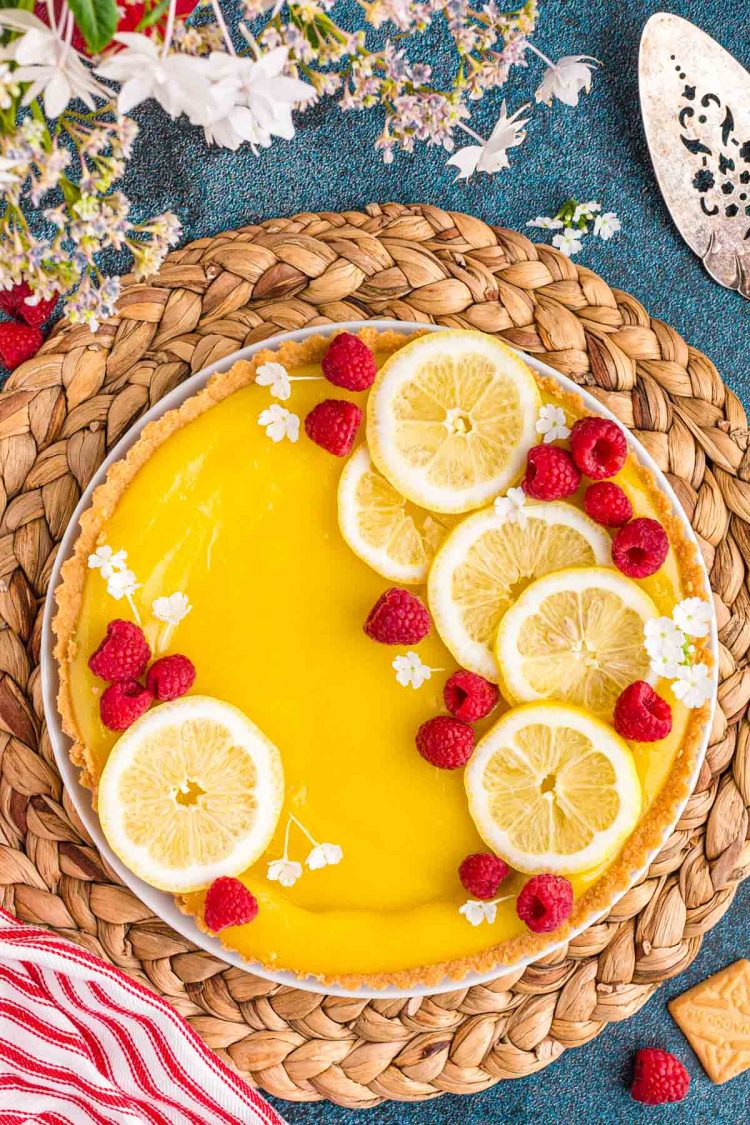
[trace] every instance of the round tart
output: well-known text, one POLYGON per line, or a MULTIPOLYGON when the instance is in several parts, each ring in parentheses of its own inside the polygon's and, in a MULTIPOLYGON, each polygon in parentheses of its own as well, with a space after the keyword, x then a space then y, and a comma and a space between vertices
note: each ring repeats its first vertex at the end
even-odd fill
MULTIPOLYGON (((285 786, 244 782, 228 769, 224 791, 209 732, 196 739, 195 760, 222 802, 234 792, 252 808, 253 794, 282 806, 258 810, 262 854, 243 870, 228 864, 253 897, 252 920, 221 929, 221 940, 252 963, 350 987, 429 986, 533 957, 569 935, 625 891, 671 824, 690 787, 710 711, 707 687, 713 676, 703 570, 658 484, 631 453, 615 477, 639 519, 658 521, 670 541, 667 557, 653 575, 635 580, 616 571, 610 545, 615 532, 584 515, 585 480, 562 500, 531 499, 521 487, 529 449, 554 444, 572 480, 569 429, 589 411, 577 394, 534 372, 497 340, 474 333, 396 334, 359 331, 380 372, 370 390, 350 390, 325 380, 322 363, 331 338, 317 335, 237 363, 177 408, 152 421, 95 492, 57 590, 56 649, 60 680, 59 709, 74 759, 99 802, 103 826, 128 819, 117 801, 139 803, 134 787, 101 786, 107 760, 131 748, 139 720, 155 731, 162 700, 197 697, 210 715, 229 705, 245 715, 254 746, 277 747, 285 786), (536 666, 502 668, 522 636, 514 610, 520 600, 535 621, 535 645, 546 626, 529 584, 570 568, 605 570, 616 589, 636 587, 638 609, 654 606, 644 641, 649 669, 633 700, 667 700, 670 723, 655 729, 647 714, 625 716, 639 741, 616 734, 609 698, 605 715, 586 715, 556 734, 556 764, 545 758, 543 730, 527 736, 535 755, 517 767, 506 756, 494 777, 476 774, 480 764, 506 751, 507 718, 536 666), (588 867, 553 859, 565 832, 520 833, 497 802, 501 790, 512 804, 529 789, 539 810, 592 809, 588 786, 599 786, 610 817, 570 844, 570 851, 596 857, 588 867), (540 932, 519 899, 531 872, 569 880, 570 909, 551 932, 540 932), (480 900, 462 885, 458 867, 489 847, 509 870, 492 900, 480 900), (434 472, 408 436, 424 411, 434 472), (589 769, 586 746, 607 723, 608 738, 589 769), (454 383, 455 403, 432 402, 429 395, 447 395, 446 371, 454 383), (487 592, 500 609, 486 625, 487 592), (461 355, 473 356, 460 381, 461 355), (483 716, 468 725, 459 715, 483 716)), ((180 771, 159 768, 159 798, 204 808, 203 788, 186 755, 180 771)), ((205 885, 182 895, 178 903, 204 930, 205 885)), ((574 707, 544 699, 524 706, 558 724, 574 707)), ((214 846, 208 816, 200 817, 190 846, 199 854, 203 833, 214 846)), ((175 823, 190 831, 183 808, 175 823)), ((548 487, 541 471, 534 490, 548 487)), ((150 876, 141 853, 138 872, 150 876)))

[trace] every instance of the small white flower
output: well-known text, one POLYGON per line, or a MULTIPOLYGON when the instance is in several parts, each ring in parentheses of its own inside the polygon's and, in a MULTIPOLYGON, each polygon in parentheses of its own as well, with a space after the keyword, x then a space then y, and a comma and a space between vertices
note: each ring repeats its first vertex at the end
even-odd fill
POLYGON ((527 497, 522 487, 511 487, 504 496, 498 496, 494 502, 494 510, 496 515, 501 523, 517 523, 522 530, 526 528, 528 519, 525 507, 527 497))
POLYGON ((567 256, 571 257, 579 252, 582 248, 582 242, 580 236, 581 232, 567 226, 562 233, 559 233, 554 236, 552 242, 554 246, 567 256))
POLYGON ((543 443, 549 443, 567 438, 571 432, 566 423, 566 418, 563 408, 550 404, 544 404, 539 411, 539 415, 536 425, 536 432, 543 435, 543 443))
POLYGON ((469 900, 459 908, 459 913, 465 917, 472 926, 477 926, 486 921, 491 924, 495 921, 496 917, 497 907, 495 902, 485 902, 477 900, 469 900))
POLYGON ((299 416, 276 404, 273 405, 262 411, 258 418, 258 424, 265 427, 267 436, 275 443, 281 442, 284 438, 288 438, 291 442, 297 442, 299 435, 300 421, 299 416))
POLYGON ((180 592, 176 592, 168 596, 162 596, 154 600, 152 604, 152 612, 157 619, 174 626, 186 617, 192 607, 186 595, 180 592))
POLYGON ((103 579, 107 580, 117 571, 125 570, 127 563, 127 553, 123 549, 115 552, 107 545, 102 545, 88 556, 88 568, 93 569, 99 569, 103 579))
POLYGON ((713 681, 707 665, 702 663, 687 665, 680 669, 678 679, 672 685, 672 690, 677 699, 682 701, 685 706, 692 709, 700 707, 712 697, 713 691, 713 681))
POLYGON ((548 64, 543 80, 536 92, 536 101, 550 106, 554 98, 571 107, 577 107, 581 90, 590 91, 593 69, 597 62, 590 55, 564 56, 555 63, 545 60, 548 64))
POLYGON ((267 878, 271 881, 277 881, 284 887, 289 887, 293 886, 303 873, 302 865, 298 862, 283 858, 268 863, 268 867, 267 878))
POLYGON ((431 677, 432 669, 423 663, 417 652, 410 651, 403 655, 396 656, 392 662, 392 666, 396 674, 396 681, 403 686, 410 686, 414 689, 418 689, 431 677))
POLYGON ((650 658, 650 667, 653 674, 657 677, 670 680, 680 676, 685 665, 684 654, 681 650, 667 650, 650 658))
POLYGON ((528 119, 518 120, 519 116, 529 107, 525 105, 508 118, 506 101, 504 101, 497 121, 488 140, 485 141, 469 130, 463 128, 482 143, 465 147, 456 151, 447 162, 447 166, 456 166, 459 170, 457 178, 468 180, 475 172, 484 172, 491 175, 509 166, 507 150, 521 144, 526 136, 525 127, 528 119))
POLYGON ((593 232, 603 240, 607 241, 621 230, 621 223, 615 212, 608 212, 596 217, 594 224, 593 232))
POLYGON ((589 221, 593 218, 595 214, 601 211, 601 204, 596 201, 585 201, 577 204, 571 220, 573 225, 578 224, 580 220, 589 221))
POLYGON ((561 230, 564 226, 563 221, 556 217, 538 216, 537 218, 526 223, 526 227, 531 227, 548 230, 561 230))
POLYGON ((673 620, 685 635, 692 637, 703 637, 709 633, 712 617, 712 607, 708 602, 698 597, 693 597, 684 600, 677 604, 673 611, 673 620))
POLYGON ((671 657, 684 654, 685 635, 670 617, 662 616, 663 617, 649 619, 644 626, 644 646, 649 656, 655 658, 666 655, 671 657))
MULTIPOLYGON (((24 10, 10 10, 0 7, 0 28, 12 30, 17 35, 2 51, 2 58, 14 60, 16 67, 13 72, 13 80, 26 86, 22 104, 27 107, 39 94, 43 96, 44 111, 48 118, 54 119, 60 116, 72 101, 79 99, 91 110, 95 109, 95 97, 105 101, 110 91, 96 80, 81 56, 61 34, 31 13, 24 10)), ((69 13, 66 5, 64 14, 69 13)))
POLYGON ((289 400, 291 393, 291 384, 289 375, 285 367, 278 362, 270 361, 259 366, 256 373, 255 382, 262 386, 268 386, 272 395, 281 400, 289 400))
POLYGON ((109 594, 117 600, 124 598, 130 598, 140 586, 133 571, 126 569, 124 570, 116 571, 111 574, 107 582, 107 590, 109 594))
POLYGON ((341 862, 343 855, 343 851, 340 846, 332 843, 325 842, 316 845, 310 852, 307 857, 305 862, 310 870, 317 870, 330 865, 336 865, 341 862))

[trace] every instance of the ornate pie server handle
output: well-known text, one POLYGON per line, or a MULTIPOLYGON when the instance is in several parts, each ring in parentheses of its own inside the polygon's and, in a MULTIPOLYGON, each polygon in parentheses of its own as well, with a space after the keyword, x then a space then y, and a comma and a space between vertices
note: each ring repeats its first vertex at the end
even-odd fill
POLYGON ((647 22, 641 42, 639 68, 641 105, 645 131, 656 176, 668 209, 683 238, 703 262, 712 279, 750 299, 750 75, 726 50, 694 25, 674 15, 658 12, 647 22))

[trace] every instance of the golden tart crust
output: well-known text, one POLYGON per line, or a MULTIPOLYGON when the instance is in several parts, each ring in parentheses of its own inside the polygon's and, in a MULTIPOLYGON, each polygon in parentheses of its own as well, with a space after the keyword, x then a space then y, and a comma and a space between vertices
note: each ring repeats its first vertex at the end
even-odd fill
MULTIPOLYGON (((105 482, 95 489, 90 507, 80 518, 80 531, 72 555, 63 566, 55 595, 57 608, 52 627, 56 639, 54 654, 59 670, 58 706, 64 731, 72 741, 70 758, 81 770, 81 781, 96 794, 98 770, 76 721, 72 699, 70 665, 76 654, 76 634, 89 554, 96 549, 104 527, 135 476, 159 447, 186 425, 240 389, 254 383, 257 367, 271 359, 291 370, 320 362, 331 337, 317 336, 298 343, 284 343, 277 349, 262 350, 249 361, 238 361, 229 371, 212 376, 207 385, 177 408, 148 424, 123 459, 110 466, 105 482)), ((567 922, 551 934, 524 933, 466 957, 385 973, 313 974, 323 985, 366 988, 433 986, 447 980, 459 982, 469 973, 488 973, 497 967, 499 975, 523 960, 533 960, 603 914, 629 888, 652 854, 662 843, 666 827, 674 822, 690 791, 712 706, 708 704, 690 712, 686 732, 665 783, 609 868, 577 899, 567 922)), ((678 562, 684 597, 706 594, 705 581, 696 550, 650 472, 638 464, 637 473, 664 527, 678 562)), ((364 328, 357 333, 364 343, 381 354, 389 355, 422 332, 407 335, 364 328)), ((536 376, 540 388, 576 413, 584 409, 579 396, 560 387, 554 378, 536 376)), ((189 907, 187 898, 177 898, 178 905, 206 932, 201 913, 189 907)), ((305 972, 288 965, 262 962, 267 970, 305 972)), ((712 658, 707 646, 700 657, 712 665, 712 658)))

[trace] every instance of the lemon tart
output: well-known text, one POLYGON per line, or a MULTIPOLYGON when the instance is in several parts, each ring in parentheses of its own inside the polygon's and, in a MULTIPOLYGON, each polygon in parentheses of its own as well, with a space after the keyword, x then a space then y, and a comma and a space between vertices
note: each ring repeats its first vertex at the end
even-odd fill
POLYGON ((354 336, 312 336, 239 362, 147 427, 94 493, 55 595, 60 716, 111 847, 141 878, 174 892, 182 909, 250 962, 351 987, 434 985, 538 955, 608 908, 659 845, 688 794, 710 717, 714 674, 709 597, 697 551, 656 480, 612 431, 578 425, 597 417, 571 389, 534 371, 494 337, 463 331, 403 334, 363 329, 354 336), (543 879, 565 881, 547 923, 539 921, 543 879), (224 886, 237 890, 221 915, 224 886))

